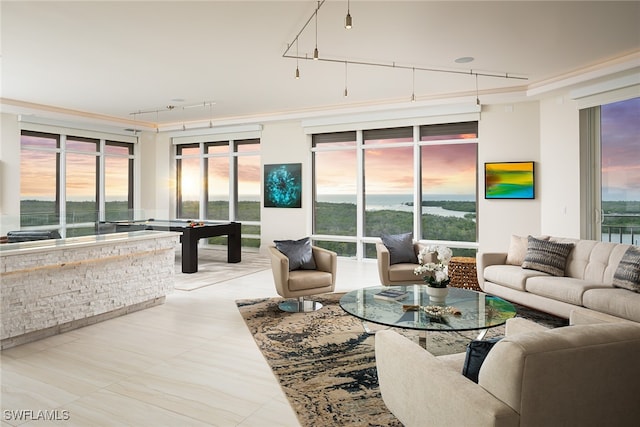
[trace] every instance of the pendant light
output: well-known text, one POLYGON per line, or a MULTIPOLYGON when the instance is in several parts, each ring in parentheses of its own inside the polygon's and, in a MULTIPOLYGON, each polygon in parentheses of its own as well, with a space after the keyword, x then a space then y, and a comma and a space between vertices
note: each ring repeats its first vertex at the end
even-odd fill
POLYGON ((317 48, 318 30, 318 13, 320 5, 320 3, 318 0, 318 6, 316 10, 315 17, 315 47, 313 55, 313 60, 318 60, 319 56, 318 47, 317 48))
POLYGON ((347 66, 348 64, 346 60, 345 62, 345 84, 344 93, 344 97, 346 97, 348 96, 347 83, 347 66))
POLYGON ((412 70, 412 89, 411 102, 415 102, 416 98, 415 97, 415 67, 413 67, 412 70))
POLYGON ((300 78, 299 62, 298 45, 298 38, 296 38, 296 65, 295 78, 298 79, 300 78))
POLYGON ((352 18, 350 14, 350 9, 349 4, 350 4, 349 0, 348 1, 348 3, 347 14, 345 18, 345 28, 347 29, 351 29, 352 27, 352 18))

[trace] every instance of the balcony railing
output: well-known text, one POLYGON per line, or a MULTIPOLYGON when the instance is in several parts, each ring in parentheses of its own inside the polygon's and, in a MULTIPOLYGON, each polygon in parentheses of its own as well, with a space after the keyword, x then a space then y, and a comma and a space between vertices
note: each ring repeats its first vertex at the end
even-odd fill
POLYGON ((604 214, 603 223, 601 226, 601 240, 605 242, 622 243, 637 245, 640 245, 640 214, 604 214), (624 224, 607 224, 607 222, 624 222, 624 224))

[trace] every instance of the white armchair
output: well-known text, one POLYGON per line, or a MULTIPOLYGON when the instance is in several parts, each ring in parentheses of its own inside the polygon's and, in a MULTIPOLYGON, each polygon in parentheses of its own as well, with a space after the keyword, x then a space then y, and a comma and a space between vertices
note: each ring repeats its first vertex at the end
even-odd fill
POLYGON ((406 338, 390 330, 378 331, 375 338, 376 363, 382 397, 387 407, 406 427, 423 426, 627 426, 637 425, 640 415, 640 364, 636 361, 640 350, 640 325, 629 323, 614 323, 573 326, 544 330, 528 321, 517 318, 508 320, 506 337, 496 344, 487 356, 481 368, 477 385, 461 374, 465 353, 436 357, 406 338))

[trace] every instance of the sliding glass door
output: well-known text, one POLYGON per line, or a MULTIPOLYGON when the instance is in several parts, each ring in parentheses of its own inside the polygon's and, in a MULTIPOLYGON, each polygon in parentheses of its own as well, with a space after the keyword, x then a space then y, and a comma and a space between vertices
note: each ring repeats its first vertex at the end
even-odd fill
POLYGON ((615 242, 639 244, 640 238, 640 98, 631 99, 600 106, 600 192, 601 196, 600 205, 601 219, 600 230, 601 240, 615 242))

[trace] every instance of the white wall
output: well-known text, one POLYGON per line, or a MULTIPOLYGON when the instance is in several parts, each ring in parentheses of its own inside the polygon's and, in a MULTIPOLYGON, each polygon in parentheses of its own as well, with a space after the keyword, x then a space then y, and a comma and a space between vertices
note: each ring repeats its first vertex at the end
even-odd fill
POLYGON ((305 135, 299 121, 292 121, 288 122, 270 123, 264 125, 261 138, 261 157, 263 168, 265 164, 290 163, 302 163, 302 183, 303 187, 302 200, 302 208, 261 208, 261 246, 272 244, 274 239, 297 239, 305 237, 311 234, 311 228, 312 190, 311 157, 310 149, 311 143, 310 137, 305 135))
POLYGON ((7 231, 16 230, 20 229, 19 222, 20 200, 20 133, 16 115, 2 113, 0 119, 0 219, 0 235, 6 235, 7 231))
POLYGON ((173 153, 170 136, 166 134, 159 134, 143 132, 139 139, 140 165, 138 169, 140 186, 138 191, 139 203, 135 206, 141 206, 145 218, 169 219, 175 216, 175 205, 176 183, 172 157, 173 153))
POLYGON ((540 163, 539 108, 538 102, 483 106, 479 128, 478 167, 478 196, 479 250, 485 252, 504 251, 508 248, 511 234, 526 235, 530 234, 537 235, 541 230, 540 213, 542 196, 540 191, 541 171, 546 166, 540 163), (536 161, 536 194, 534 200, 484 200, 484 162, 508 162, 510 161, 536 161))
POLYGON ((547 235, 580 238, 580 225, 581 221, 580 202, 580 170, 579 111, 575 102, 566 96, 557 96, 540 101, 540 157, 541 161, 540 188, 540 193, 542 204, 540 213, 541 233, 547 235))

